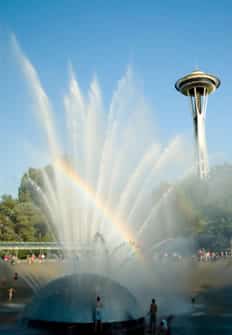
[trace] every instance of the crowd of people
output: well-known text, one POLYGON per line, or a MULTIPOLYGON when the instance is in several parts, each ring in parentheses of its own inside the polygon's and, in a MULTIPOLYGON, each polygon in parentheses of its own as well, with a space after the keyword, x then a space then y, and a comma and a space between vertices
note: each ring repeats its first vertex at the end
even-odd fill
MULTIPOLYGON (((32 254, 28 254, 26 257, 26 261, 28 264, 39 263, 41 264, 42 263, 45 261, 46 257, 45 253, 40 253, 37 255, 36 256, 33 252, 32 254)), ((13 265, 18 263, 22 261, 22 259, 20 259, 14 254, 6 254, 2 256, 2 260, 5 262, 9 263, 13 265)))
POLYGON ((207 250, 203 248, 198 250, 195 254, 190 255, 184 255, 180 253, 176 252, 165 252, 154 255, 153 258, 155 262, 163 262, 167 261, 178 262, 188 259, 189 260, 204 262, 215 261, 231 258, 232 254, 231 250, 217 251, 215 251, 207 250))
POLYGON ((36 262, 41 263, 39 264, 43 263, 46 257, 44 253, 39 253, 39 254, 37 257, 35 254, 27 255, 27 262, 28 264, 32 264, 36 262))
POLYGON ((201 249, 199 249, 197 254, 197 258, 200 262, 204 262, 215 261, 220 259, 224 259, 228 258, 232 256, 231 250, 219 251, 221 252, 207 250, 203 248, 201 249))
MULTIPOLYGON (((174 262, 180 262, 186 260, 194 260, 202 262, 216 261, 219 260, 230 258, 232 257, 232 252, 229 248, 228 250, 216 251, 208 250, 204 248, 200 248, 195 254, 185 254, 178 252, 164 252, 158 253, 153 255, 153 261, 158 263, 161 262, 171 261, 174 262)), ((46 260, 53 261, 63 261, 64 259, 63 254, 53 254, 48 257, 46 253, 40 252, 39 254, 33 253, 28 254, 23 258, 19 258, 16 254, 12 254, 8 253, 1 256, 4 261, 9 263, 13 265, 22 261, 26 261, 29 265, 36 263, 42 263, 46 260)))
POLYGON ((18 261, 18 257, 16 255, 6 254, 2 256, 2 258, 4 261, 9 263, 13 265, 17 263, 18 261))

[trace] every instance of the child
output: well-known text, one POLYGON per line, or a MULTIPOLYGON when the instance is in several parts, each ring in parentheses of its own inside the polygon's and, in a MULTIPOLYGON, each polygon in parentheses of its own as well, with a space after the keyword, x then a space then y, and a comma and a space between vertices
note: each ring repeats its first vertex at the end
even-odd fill
POLYGON ((8 291, 8 300, 11 302, 13 299, 14 295, 16 291, 14 288, 9 288, 8 291))

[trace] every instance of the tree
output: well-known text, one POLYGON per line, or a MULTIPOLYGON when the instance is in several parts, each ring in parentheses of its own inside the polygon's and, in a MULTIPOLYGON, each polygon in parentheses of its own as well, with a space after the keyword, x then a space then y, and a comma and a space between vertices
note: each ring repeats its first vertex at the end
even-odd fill
POLYGON ((17 236, 14 230, 14 225, 12 221, 11 221, 9 217, 1 213, 0 214, 0 240, 3 241, 13 241, 17 240, 17 236))
POLYGON ((39 169, 29 168, 29 170, 23 175, 18 191, 18 198, 20 202, 32 202, 36 204, 40 204, 40 200, 38 196, 38 191, 36 190, 37 186, 43 190, 44 186, 42 172, 43 171, 39 169))

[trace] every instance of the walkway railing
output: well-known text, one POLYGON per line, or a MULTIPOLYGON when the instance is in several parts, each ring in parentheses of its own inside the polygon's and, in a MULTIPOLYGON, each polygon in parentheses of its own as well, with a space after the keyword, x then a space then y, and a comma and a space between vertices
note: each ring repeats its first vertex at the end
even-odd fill
POLYGON ((11 241, 13 242, 0 242, 0 250, 54 250, 65 249, 74 250, 87 251, 87 252, 92 250, 91 246, 87 245, 83 245, 79 243, 72 243, 52 242, 22 242, 16 241, 18 242, 11 241))

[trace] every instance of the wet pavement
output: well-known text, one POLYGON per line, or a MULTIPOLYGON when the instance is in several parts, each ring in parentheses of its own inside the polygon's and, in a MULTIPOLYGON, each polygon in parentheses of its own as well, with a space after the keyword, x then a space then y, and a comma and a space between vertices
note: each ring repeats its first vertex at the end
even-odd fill
POLYGON ((192 305, 192 312, 176 316, 173 320, 172 325, 172 335, 201 335, 205 334, 210 335, 227 335, 232 334, 232 286, 221 288, 210 288, 202 292, 196 299, 197 303, 192 305))
MULTIPOLYGON (((232 266, 222 262, 218 264, 197 264, 197 271, 194 267, 194 273, 197 277, 192 279, 193 275, 188 278, 184 280, 180 278, 176 282, 186 283, 187 279, 191 285, 189 289, 184 290, 181 283, 181 289, 177 290, 168 282, 162 281, 166 289, 162 290, 158 287, 155 296, 159 302, 160 312, 162 304, 162 314, 166 312, 167 306, 174 316, 171 327, 172 329, 172 335, 232 335, 232 266), (191 292, 195 292, 196 301, 195 304, 191 304, 191 292)), ((30 293, 17 286, 16 297, 12 303, 7 302, 7 287, 0 289, 0 334, 7 335, 46 335, 45 331, 25 328, 20 322, 21 313, 24 307, 25 297, 29 297, 30 293)), ((43 267, 39 267, 32 270, 40 272, 43 267)), ((44 266, 44 272, 47 272, 47 267, 44 266)), ((19 280, 16 285, 21 285, 19 280)))
MULTIPOLYGON (((215 304, 215 309, 210 305, 201 303, 197 303, 192 307, 192 311, 185 314, 185 313, 174 316, 171 326, 172 335, 231 335, 232 333, 232 305, 230 300, 230 303, 226 303, 226 307, 221 305, 221 306, 215 304)), ((48 334, 44 330, 28 329, 20 322, 20 316, 23 309, 23 304, 7 303, 0 306, 0 334, 13 335, 44 335, 48 334)), ((215 294, 212 297, 212 291, 204 294, 198 300, 202 300, 206 298, 211 302, 212 299, 217 300, 215 294)), ((221 293, 219 290, 216 295, 221 293)), ((232 292, 232 286, 229 291, 232 292)), ((228 294, 228 292, 224 292, 224 294, 228 294)), ((227 297, 230 299, 230 295, 227 297)))

